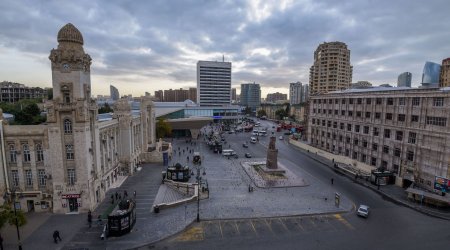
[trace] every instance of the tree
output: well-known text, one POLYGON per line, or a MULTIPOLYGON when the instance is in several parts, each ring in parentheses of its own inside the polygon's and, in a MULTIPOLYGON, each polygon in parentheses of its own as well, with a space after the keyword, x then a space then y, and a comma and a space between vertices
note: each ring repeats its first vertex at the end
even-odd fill
POLYGON ((257 115, 258 117, 267 116, 267 114, 265 110, 264 109, 260 109, 259 111, 258 109, 257 115))
POLYGON ((171 135, 172 129, 170 125, 166 120, 162 119, 158 119, 156 126, 156 137, 158 138, 162 138, 167 137, 171 135))
POLYGON ((53 88, 49 88, 48 90, 47 88, 47 96, 48 100, 53 100, 53 88))
POLYGON ((287 113, 285 109, 279 109, 277 110, 276 110, 275 114, 279 120, 281 120, 288 115, 287 114, 287 113))
POLYGON ((0 228, 4 228, 2 227, 7 223, 11 225, 16 225, 16 216, 17 218, 18 226, 20 227, 26 224, 26 219, 23 212, 20 210, 16 210, 16 214, 15 216, 14 210, 11 203, 5 203, 4 205, 0 206, 0 228))
POLYGON ((98 111, 99 114, 106 113, 114 112, 113 111, 113 110, 108 103, 105 103, 104 106, 101 107, 98 111))
POLYGON ((251 115, 252 113, 252 109, 251 108, 247 106, 244 111, 245 114, 251 115))

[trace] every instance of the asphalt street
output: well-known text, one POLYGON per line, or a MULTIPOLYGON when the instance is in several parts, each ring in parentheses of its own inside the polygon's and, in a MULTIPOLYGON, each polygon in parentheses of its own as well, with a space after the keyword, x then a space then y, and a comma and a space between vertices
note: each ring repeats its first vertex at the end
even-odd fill
MULTIPOLYGON (((193 224, 181 233, 155 244, 148 246, 142 249, 274 249, 278 248, 289 249, 430 249, 448 248, 450 242, 450 222, 427 216, 410 209, 385 200, 381 196, 370 190, 357 184, 329 168, 316 161, 287 143, 287 136, 283 136, 284 140, 278 139, 282 132, 273 132, 277 137, 277 145, 280 161, 294 162, 299 168, 313 176, 313 181, 321 182, 326 185, 331 185, 330 178, 334 179, 333 189, 350 199, 355 205, 364 204, 371 208, 371 213, 368 219, 357 217, 354 211, 348 213, 287 217, 205 221, 193 224)), ((268 137, 259 137, 259 141, 256 145, 249 143, 249 148, 242 148, 243 143, 250 140, 251 133, 226 134, 227 140, 231 147, 242 157, 247 152, 258 158, 264 158, 272 128, 273 123, 268 121, 261 121, 263 127, 268 127, 268 137)))

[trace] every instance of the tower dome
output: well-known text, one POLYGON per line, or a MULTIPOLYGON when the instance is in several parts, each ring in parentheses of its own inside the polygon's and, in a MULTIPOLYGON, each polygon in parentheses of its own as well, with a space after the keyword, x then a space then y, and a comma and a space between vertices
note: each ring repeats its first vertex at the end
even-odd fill
POLYGON ((81 33, 73 24, 69 23, 68 23, 59 30, 57 37, 58 42, 70 42, 77 43, 83 45, 83 38, 81 33))

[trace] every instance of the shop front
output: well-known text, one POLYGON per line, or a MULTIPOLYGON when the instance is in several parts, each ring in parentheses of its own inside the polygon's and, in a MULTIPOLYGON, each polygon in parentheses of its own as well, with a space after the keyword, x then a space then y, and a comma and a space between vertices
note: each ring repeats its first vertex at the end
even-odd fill
POLYGON ((81 195, 79 194, 62 194, 62 206, 65 208, 67 208, 67 213, 76 213, 78 212, 78 208, 82 206, 81 199, 81 195))

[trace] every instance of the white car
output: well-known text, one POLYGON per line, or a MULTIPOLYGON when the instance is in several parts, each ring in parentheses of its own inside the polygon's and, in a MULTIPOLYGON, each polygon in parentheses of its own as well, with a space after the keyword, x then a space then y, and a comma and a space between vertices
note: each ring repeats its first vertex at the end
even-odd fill
POLYGON ((360 205, 357 211, 357 215, 363 217, 367 218, 369 215, 369 207, 365 205, 360 205))
POLYGON ((283 136, 279 136, 279 139, 282 140, 284 139, 283 136))

